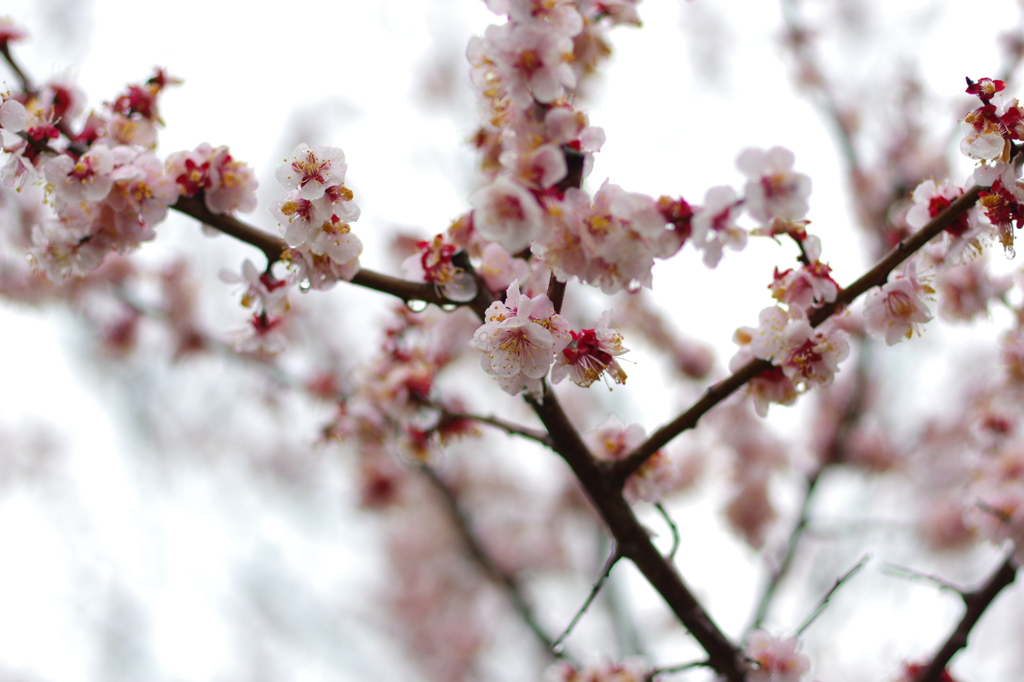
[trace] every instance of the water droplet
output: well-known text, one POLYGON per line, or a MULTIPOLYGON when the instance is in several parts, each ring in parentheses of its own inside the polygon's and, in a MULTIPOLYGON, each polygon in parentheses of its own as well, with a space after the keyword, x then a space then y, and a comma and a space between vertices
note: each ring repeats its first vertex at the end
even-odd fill
POLYGON ((476 282, 472 276, 465 272, 461 272, 449 281, 440 287, 441 291, 440 293, 450 300, 458 302, 467 302, 472 300, 476 297, 478 288, 476 282))
POLYGON ((303 293, 307 293, 311 288, 311 283, 308 278, 300 281, 298 286, 299 290, 303 293))
POLYGON ((558 656, 563 653, 565 648, 563 642, 559 642, 554 644, 551 649, 552 653, 558 656))
POLYGON ((428 302, 421 300, 413 299, 405 302, 410 311, 416 313, 420 313, 426 310, 428 306, 428 302))
POLYGON ((1014 246, 1011 245, 1004 247, 1004 254, 1007 260, 1013 260, 1015 257, 1015 251, 1014 246))
POLYGON ((631 279, 626 286, 626 291, 630 294, 636 294, 641 290, 642 285, 640 281, 635 279, 631 279))
POLYGON ((456 310, 459 306, 453 303, 446 303, 441 305, 442 310, 446 312, 452 312, 456 310))

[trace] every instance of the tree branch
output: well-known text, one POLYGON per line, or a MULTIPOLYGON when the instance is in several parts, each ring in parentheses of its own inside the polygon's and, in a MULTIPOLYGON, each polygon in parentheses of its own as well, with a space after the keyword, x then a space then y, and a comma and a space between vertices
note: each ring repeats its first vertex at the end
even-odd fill
POLYGON ((618 551, 633 562, 678 618, 708 654, 709 666, 730 682, 745 682, 746 668, 737 649, 719 628, 693 594, 669 560, 659 552, 623 497, 622 488, 592 456, 545 381, 543 399, 526 396, 528 401, 544 424, 553 440, 555 449, 568 464, 614 538, 618 551))
MULTIPOLYGON (((261 250, 271 265, 280 259, 289 245, 280 237, 251 226, 231 215, 213 213, 208 209, 201 195, 193 197, 181 197, 171 208, 190 216, 209 226, 261 250)), ((462 303, 451 301, 438 293, 433 284, 426 282, 414 282, 382 274, 363 268, 350 280, 353 284, 392 295, 404 301, 422 301, 440 306, 470 306, 482 320, 487 308, 493 300, 490 292, 484 287, 478 287, 478 295, 471 301, 462 303)))
POLYGON ((469 420, 492 426, 501 430, 510 435, 517 435, 532 440, 550 448, 553 444, 550 436, 545 432, 515 424, 497 417, 479 415, 451 410, 429 399, 419 398, 420 402, 429 407, 438 411, 443 415, 452 418, 469 420))
MULTIPOLYGON (((884 284, 890 273, 934 237, 938 235, 975 204, 983 187, 974 186, 950 204, 946 209, 918 231, 898 244, 872 268, 848 287, 839 292, 835 302, 822 305, 809 313, 809 322, 814 327, 819 326, 831 316, 842 311, 859 296, 873 287, 884 284)), ((642 466, 654 453, 684 431, 694 428, 701 417, 753 378, 773 365, 767 361, 754 358, 730 376, 710 387, 697 402, 671 422, 655 431, 649 438, 626 457, 618 461, 614 468, 614 475, 619 485, 624 485, 629 476, 642 466)))
POLYGON ((941 682, 942 675, 953 656, 961 649, 966 647, 969 634, 975 625, 999 593, 1006 587, 1013 583, 1016 577, 1016 571, 1011 554, 985 583, 977 590, 961 594, 967 610, 961 620, 928 665, 918 676, 914 682, 941 682))

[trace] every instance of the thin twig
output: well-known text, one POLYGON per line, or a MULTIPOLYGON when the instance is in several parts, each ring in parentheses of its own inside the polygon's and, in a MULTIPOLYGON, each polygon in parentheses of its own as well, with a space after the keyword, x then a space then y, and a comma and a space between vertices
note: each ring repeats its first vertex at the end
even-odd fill
MULTIPOLYGON (((884 284, 890 273, 934 237, 938 235, 975 204, 984 187, 974 186, 950 204, 946 209, 917 232, 901 242, 866 273, 837 295, 835 302, 822 305, 809 314, 809 321, 813 328, 819 326, 831 316, 846 309, 857 297, 874 287, 884 284)), ((655 453, 684 431, 694 428, 702 416, 762 372, 772 366, 768 361, 755 359, 748 362, 729 377, 711 386, 696 403, 673 420, 656 431, 630 454, 616 463, 614 473, 617 484, 621 485, 655 453)))
POLYGON ((29 78, 10 53, 9 41, 2 41, 0 44, 0 53, 13 71, 21 86, 21 90, 27 94, 34 94, 35 91, 29 78))
POLYGON ((552 447, 552 441, 550 436, 541 430, 533 429, 515 424, 497 417, 479 415, 453 410, 429 399, 421 398, 418 400, 425 405, 440 412, 445 416, 457 419, 466 419, 495 427, 510 435, 517 435, 537 442, 547 447, 552 447))
POLYGON ((923 573, 910 568, 891 563, 887 563, 882 566, 882 572, 910 579, 915 579, 929 582, 935 584, 941 589, 953 592, 961 596, 966 592, 963 588, 935 575, 923 573))
POLYGON ((797 521, 790 533, 782 560, 772 572, 762 591, 753 619, 743 639, 763 624, 780 585, 790 571, 798 549, 810 522, 810 512, 819 481, 827 468, 844 460, 846 441, 863 412, 867 387, 869 383, 868 370, 869 364, 868 345, 861 342, 853 392, 843 410, 843 414, 817 467, 809 474, 797 521))
POLYGON ((644 678, 644 682, 652 682, 657 676, 662 675, 675 673, 702 667, 710 667, 709 662, 706 658, 702 660, 673 666, 651 669, 644 678))
POLYGON ((861 570, 871 557, 867 554, 862 557, 858 563, 837 579, 833 585, 823 597, 812 612, 803 623, 795 632, 796 637, 802 635, 806 630, 817 618, 828 604, 835 592, 847 581, 855 574, 861 570))
POLYGON ((593 601, 608 578, 614 566, 623 557, 617 550, 613 550, 606 561, 599 577, 592 587, 589 594, 568 625, 555 641, 552 645, 552 652, 559 656, 565 640, 571 633, 579 621, 586 612, 593 601))
POLYGON ((420 470, 438 493, 455 527, 462 539, 469 554, 489 578, 504 589, 520 616, 548 652, 553 656, 562 657, 562 652, 555 652, 555 643, 540 624, 514 577, 498 566, 488 553, 472 529, 468 517, 460 505, 456 494, 432 467, 424 463, 419 465, 420 470))
POLYGON ((673 542, 667 558, 670 562, 674 562, 674 558, 680 545, 680 537, 678 528, 664 507, 662 503, 659 502, 654 504, 655 508, 659 511, 663 519, 669 527, 672 537, 673 542))

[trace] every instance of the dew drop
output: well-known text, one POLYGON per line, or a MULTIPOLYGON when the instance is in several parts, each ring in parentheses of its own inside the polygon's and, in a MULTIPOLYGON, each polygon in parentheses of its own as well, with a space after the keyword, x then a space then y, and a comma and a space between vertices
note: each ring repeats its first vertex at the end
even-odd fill
POLYGON ((456 310, 459 306, 453 303, 446 303, 441 305, 442 310, 446 312, 452 312, 456 310))
POLYGON ((447 298, 453 301, 460 302, 467 302, 472 300, 476 297, 478 289, 476 282, 468 273, 460 272, 448 282, 440 287, 440 293, 447 298))
POLYGON ((1004 246, 1004 254, 1007 260, 1013 260, 1015 257, 1015 250, 1012 245, 1004 246))
POLYGON ((635 279, 631 279, 628 283, 625 288, 628 294, 638 294, 642 286, 640 281, 635 279))
POLYGON ((558 656, 563 653, 565 648, 563 642, 559 642, 555 644, 551 647, 552 653, 558 656))
POLYGON ((300 281, 298 286, 299 290, 303 293, 307 293, 311 288, 311 283, 308 278, 300 281))
POLYGON ((412 299, 405 302, 409 310, 415 313, 420 313, 426 310, 428 304, 426 301, 414 299, 412 299))

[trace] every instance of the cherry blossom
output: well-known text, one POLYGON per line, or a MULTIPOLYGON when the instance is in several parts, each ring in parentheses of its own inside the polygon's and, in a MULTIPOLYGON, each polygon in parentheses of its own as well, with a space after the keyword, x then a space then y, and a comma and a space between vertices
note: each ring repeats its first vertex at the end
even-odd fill
POLYGON ((469 203, 474 207, 473 222, 474 228, 487 239, 498 242, 509 252, 515 254, 526 248, 540 227, 543 215, 541 208, 534 197, 520 185, 505 177, 499 177, 491 184, 479 190, 469 198, 469 203))
POLYGON ((483 352, 481 362, 484 371, 506 382, 501 385, 507 391, 514 394, 524 390, 534 391, 539 388, 538 380, 547 375, 557 353, 569 344, 570 338, 568 324, 554 310, 546 294, 541 294, 533 298, 521 294, 518 281, 514 281, 507 290, 505 302, 495 301, 486 311, 485 322, 474 334, 473 345, 483 352))
POLYGON ((756 664, 756 668, 749 675, 751 682, 799 682, 810 666, 808 658, 799 652, 800 644, 798 637, 782 638, 770 635, 761 630, 752 633, 744 649, 744 655, 756 664))
POLYGON ((286 159, 284 164, 277 168, 276 175, 279 182, 288 190, 296 190, 301 198, 310 201, 321 198, 329 187, 344 185, 347 166, 344 153, 340 148, 324 145, 311 146, 301 143, 294 148, 290 161, 286 159))
POLYGON ((218 275, 221 280, 228 283, 236 283, 246 285, 241 302, 244 307, 258 309, 275 318, 281 317, 290 310, 290 304, 288 300, 288 280, 278 280, 269 272, 260 273, 252 262, 247 259, 242 264, 241 276, 229 270, 222 269, 218 275))
POLYGON ((808 209, 807 199, 811 190, 811 181, 808 176, 792 171, 795 158, 792 152, 781 147, 773 147, 766 151, 755 148, 747 148, 740 153, 736 162, 737 167, 748 179, 744 189, 744 208, 751 216, 765 224, 776 218, 787 220, 798 220, 804 217, 808 209))
POLYGON ((816 329, 811 327, 804 312, 799 308, 787 311, 777 307, 763 309, 759 316, 760 326, 756 329, 744 328, 737 332, 736 338, 743 345, 747 345, 751 354, 759 359, 768 360, 782 369, 785 375, 799 387, 809 388, 815 385, 828 385, 838 369, 838 365, 849 353, 847 334, 830 321, 816 329))
POLYGON ((458 247, 446 241, 444 235, 436 235, 433 240, 416 242, 419 253, 412 255, 403 262, 403 267, 411 278, 434 283, 439 293, 452 301, 471 301, 477 294, 477 284, 471 273, 453 264, 452 258, 458 251, 458 247))
POLYGON ((589 387, 606 372, 617 384, 624 384, 627 377, 615 357, 628 351, 622 345, 622 335, 610 327, 611 311, 605 311, 600 317, 594 329, 585 329, 578 332, 570 331, 572 339, 556 358, 551 377, 553 383, 558 383, 567 376, 576 384, 583 387, 589 387))
POLYGON ((696 247, 704 252, 703 260, 706 267, 715 268, 720 263, 724 246, 728 246, 734 250, 743 250, 747 241, 747 231, 737 224, 741 211, 741 204, 733 188, 726 186, 711 187, 706 193, 703 206, 696 210, 692 221, 693 241, 696 247))
POLYGON ((114 182, 110 174, 114 166, 114 155, 110 148, 102 145, 92 148, 77 160, 66 154, 54 157, 44 164, 44 172, 47 180, 54 188, 55 197, 59 201, 68 203, 93 202, 105 199, 114 182))
POLYGON ((914 268, 906 268, 902 274, 871 293, 864 309, 865 329, 876 338, 884 338, 887 344, 891 346, 904 339, 910 339, 916 334, 920 335, 922 325, 932 319, 932 315, 924 299, 935 292, 925 280, 918 277, 914 268))

